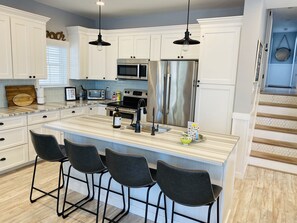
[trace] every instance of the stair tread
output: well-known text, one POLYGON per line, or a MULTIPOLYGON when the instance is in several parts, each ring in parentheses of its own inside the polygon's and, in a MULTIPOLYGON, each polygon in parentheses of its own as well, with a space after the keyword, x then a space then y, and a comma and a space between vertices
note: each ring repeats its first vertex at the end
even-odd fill
POLYGON ((297 121, 297 117, 293 116, 285 115, 274 114, 268 113, 264 113, 258 112, 257 115, 257 117, 264 117, 268 118, 281 119, 295 121, 297 121))
POLYGON ((255 129, 258 129, 270 131, 279 132, 291 134, 297 134, 297 129, 284 128, 271 126, 256 124, 255 127, 255 129))
POLYGON ((268 145, 284 147, 288 148, 295 149, 297 150, 297 143, 295 143, 283 141, 268 139, 261 138, 257 137, 253 137, 253 142, 256 143, 266 144, 268 145))
POLYGON ((272 92, 274 93, 270 92, 261 91, 260 94, 267 95, 271 95, 286 96, 290 96, 297 97, 297 94, 295 93, 293 93, 289 94, 291 93, 279 92, 272 92))
POLYGON ((250 156, 260 158, 276 161, 284 163, 292 164, 297 165, 297 158, 288 157, 284 156, 277 155, 275 154, 267 153, 263 152, 255 151, 252 150, 250 156))
POLYGON ((297 105, 295 104, 291 104, 279 103, 267 102, 261 101, 260 100, 259 105, 269 106, 280 107, 293 108, 297 108, 297 105))

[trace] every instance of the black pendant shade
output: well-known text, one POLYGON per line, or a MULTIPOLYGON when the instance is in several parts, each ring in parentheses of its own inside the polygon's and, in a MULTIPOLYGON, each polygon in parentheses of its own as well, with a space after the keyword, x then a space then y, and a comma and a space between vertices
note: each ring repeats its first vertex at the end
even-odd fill
MULTIPOLYGON (((89 42, 90 45, 105 46, 110 46, 111 44, 107 42, 102 40, 101 27, 101 5, 99 5, 99 17, 98 15, 99 23, 99 30, 98 39, 94 41, 89 42)), ((101 0, 100 1, 101 3, 101 0)))
POLYGON ((188 0, 188 4, 187 21, 187 27, 185 33, 185 35, 183 39, 177 40, 173 42, 174 44, 183 45, 191 45, 200 44, 200 41, 191 39, 190 36, 190 34, 188 30, 189 20, 189 16, 190 4, 190 0, 188 0))

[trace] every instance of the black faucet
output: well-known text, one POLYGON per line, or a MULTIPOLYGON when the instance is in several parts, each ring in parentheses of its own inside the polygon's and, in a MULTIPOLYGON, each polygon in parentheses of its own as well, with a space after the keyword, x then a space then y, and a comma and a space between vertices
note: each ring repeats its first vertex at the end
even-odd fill
POLYGON ((140 133, 141 131, 141 126, 140 122, 141 118, 141 106, 145 106, 143 108, 143 113, 146 114, 147 112, 145 105, 146 107, 146 103, 144 99, 140 99, 138 102, 137 111, 137 115, 135 127, 135 133, 140 133))
POLYGON ((153 108, 152 114, 153 112, 152 116, 153 114, 153 124, 151 130, 151 135, 155 135, 155 133, 156 129, 154 125, 155 115, 155 108, 153 108))

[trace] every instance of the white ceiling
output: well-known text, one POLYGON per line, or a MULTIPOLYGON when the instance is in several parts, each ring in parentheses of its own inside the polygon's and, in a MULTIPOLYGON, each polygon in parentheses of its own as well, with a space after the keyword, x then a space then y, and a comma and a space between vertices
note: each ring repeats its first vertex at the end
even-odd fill
MULTIPOLYGON (((102 15, 107 16, 126 16, 147 14, 156 13, 168 12, 173 11, 182 11, 187 10, 187 0, 101 0, 106 4, 102 9, 102 15)), ((96 0, 34 0, 37 2, 51 6, 66 11, 82 16, 93 19, 96 19, 98 15, 98 9, 96 5, 96 0)), ((244 0, 191 0, 191 10, 205 9, 222 8, 243 7, 244 3, 244 0)))

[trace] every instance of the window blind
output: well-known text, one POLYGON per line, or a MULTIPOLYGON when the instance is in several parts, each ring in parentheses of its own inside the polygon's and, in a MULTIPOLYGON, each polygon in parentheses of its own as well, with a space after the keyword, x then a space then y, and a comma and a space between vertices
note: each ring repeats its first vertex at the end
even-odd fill
POLYGON ((69 53, 69 46, 68 42, 61 41, 48 39, 47 42, 47 47, 46 51, 47 59, 47 71, 48 77, 47 79, 39 80, 39 84, 43 86, 65 86, 67 85, 69 66, 69 62, 68 57, 69 53))

